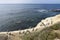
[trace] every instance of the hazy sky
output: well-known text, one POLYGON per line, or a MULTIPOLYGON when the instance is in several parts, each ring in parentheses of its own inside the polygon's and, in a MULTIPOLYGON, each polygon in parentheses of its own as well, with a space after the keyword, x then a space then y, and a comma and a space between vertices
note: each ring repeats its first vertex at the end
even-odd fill
POLYGON ((0 0, 0 4, 4 4, 5 2, 5 4, 10 3, 8 4, 13 3, 32 3, 35 4, 33 3, 37 4, 35 3, 42 4, 47 3, 47 4, 51 3, 49 4, 55 4, 53 3, 58 4, 60 4, 60 0, 0 0))

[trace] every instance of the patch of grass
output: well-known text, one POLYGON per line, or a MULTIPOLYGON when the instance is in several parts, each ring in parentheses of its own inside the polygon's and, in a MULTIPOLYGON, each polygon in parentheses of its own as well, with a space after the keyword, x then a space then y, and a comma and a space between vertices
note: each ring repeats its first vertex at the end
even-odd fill
POLYGON ((0 34, 0 40, 8 40, 8 36, 5 34, 0 34))
POLYGON ((59 30, 60 28, 60 23, 59 23, 57 24, 56 24, 50 27, 48 27, 40 31, 35 31, 31 33, 26 34, 22 36, 22 40, 55 40, 53 39, 57 37, 55 32, 52 30, 59 30))

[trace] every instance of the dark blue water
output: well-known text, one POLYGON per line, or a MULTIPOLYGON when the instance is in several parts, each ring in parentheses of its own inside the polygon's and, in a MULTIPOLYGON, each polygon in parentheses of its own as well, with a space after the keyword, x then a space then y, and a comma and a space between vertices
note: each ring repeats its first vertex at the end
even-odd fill
POLYGON ((38 23, 43 19, 45 19, 45 18, 53 16, 59 14, 59 12, 52 12, 47 10, 56 9, 60 9, 60 4, 1 4, 0 7, 0 31, 8 31, 21 30, 23 29, 35 27, 37 24, 38 23), (41 10, 45 10, 49 12, 41 12, 41 10))

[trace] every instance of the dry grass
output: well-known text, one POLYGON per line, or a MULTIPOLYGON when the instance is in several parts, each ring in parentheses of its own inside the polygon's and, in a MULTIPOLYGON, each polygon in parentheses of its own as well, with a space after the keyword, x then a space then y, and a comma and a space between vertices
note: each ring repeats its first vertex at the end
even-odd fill
POLYGON ((58 38, 59 40, 60 36, 60 33, 59 32, 55 32, 56 30, 60 30, 60 23, 56 24, 48 28, 48 27, 44 29, 41 31, 35 31, 31 33, 23 35, 22 38, 22 40, 55 40, 53 39, 58 38), (54 32, 54 30, 55 30, 55 31, 54 32))
POLYGON ((40 31, 41 30, 30 32, 27 30, 27 32, 23 32, 23 34, 19 33, 11 33, 13 34, 9 33, 9 38, 7 34, 0 34, 0 40, 54 40, 56 38, 60 39, 60 31, 59 33, 60 29, 60 23, 59 23, 57 24, 56 24, 50 27, 48 27, 40 31))

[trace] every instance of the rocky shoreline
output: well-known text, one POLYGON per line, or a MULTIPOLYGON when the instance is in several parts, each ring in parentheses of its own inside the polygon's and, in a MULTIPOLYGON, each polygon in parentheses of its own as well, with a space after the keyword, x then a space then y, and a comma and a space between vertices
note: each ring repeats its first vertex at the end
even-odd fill
POLYGON ((40 31, 47 27, 49 27, 59 22, 60 22, 60 14, 58 14, 58 15, 44 19, 40 22, 39 22, 35 28, 33 28, 22 30, 13 31, 7 32, 0 32, 0 40, 22 40, 21 37, 18 37, 24 35, 24 33, 28 33, 26 34, 31 33, 35 31, 40 31))

